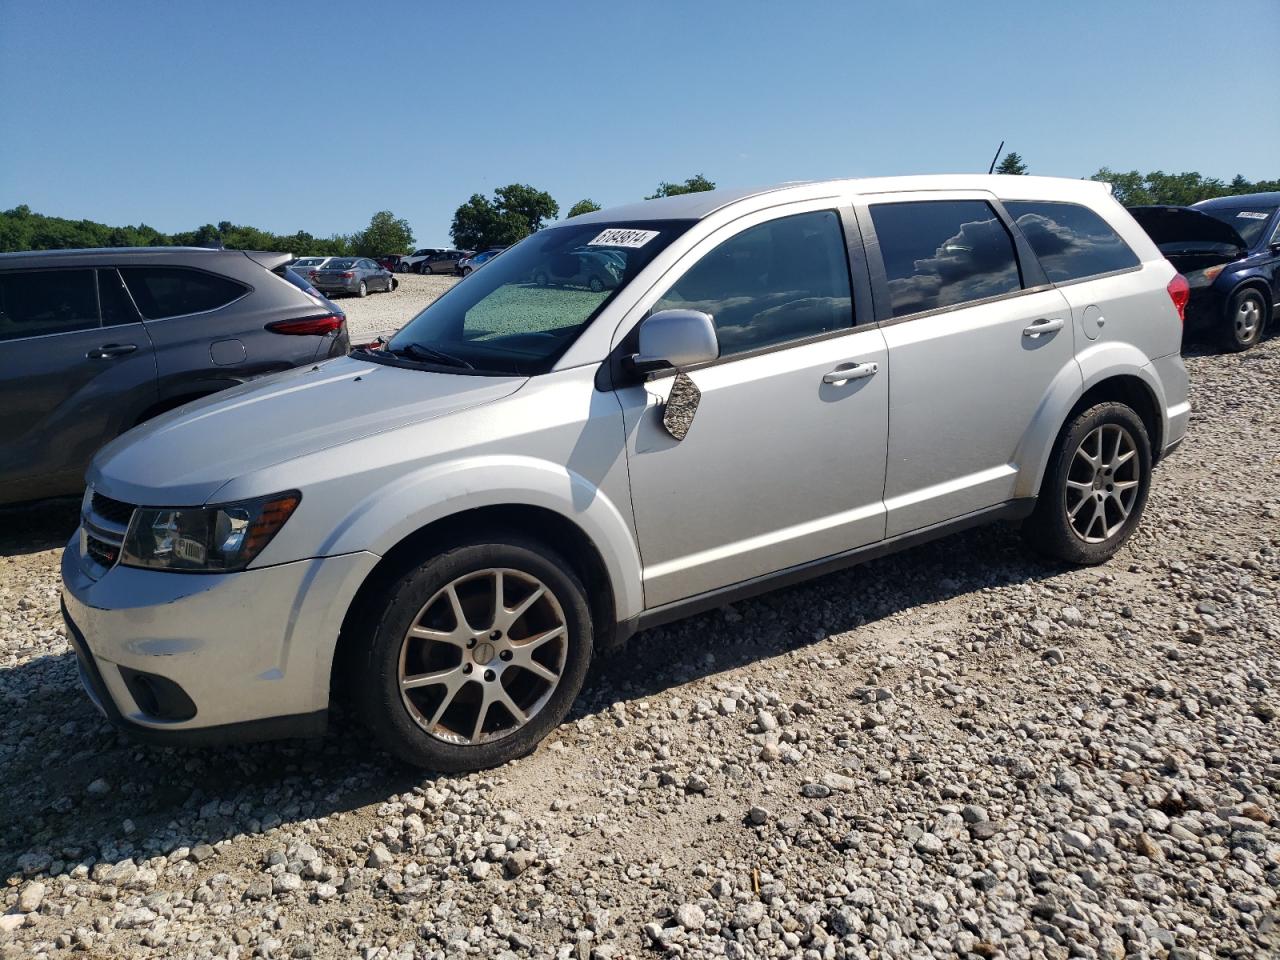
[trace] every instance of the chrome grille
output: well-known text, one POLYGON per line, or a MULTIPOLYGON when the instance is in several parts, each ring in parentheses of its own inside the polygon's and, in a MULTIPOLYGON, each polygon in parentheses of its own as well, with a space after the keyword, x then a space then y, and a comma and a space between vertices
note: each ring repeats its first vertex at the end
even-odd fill
POLYGON ((103 567, 111 567, 118 561, 129 523, 135 507, 95 492, 90 499, 88 508, 82 511, 81 517, 85 551, 94 562, 103 567))

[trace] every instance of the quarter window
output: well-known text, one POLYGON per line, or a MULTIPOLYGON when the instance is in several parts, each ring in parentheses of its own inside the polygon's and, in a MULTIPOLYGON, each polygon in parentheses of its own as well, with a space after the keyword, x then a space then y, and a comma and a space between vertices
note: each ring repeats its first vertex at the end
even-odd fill
POLYGON ((655 310, 678 308, 699 310, 712 315, 724 357, 851 327, 854 320, 846 246, 839 218, 834 211, 820 211, 781 218, 747 229, 715 247, 679 278, 655 306, 655 310))
POLYGON ((120 270, 128 288, 144 317, 152 320, 210 311, 222 307, 244 295, 247 291, 246 287, 227 278, 195 270, 176 267, 127 267, 120 270))
POLYGON ((1014 245, 1010 234, 989 204, 976 199, 872 204, 870 210, 888 282, 892 316, 897 317, 989 298, 1021 290, 1022 286, 1014 245))
POLYGON ((0 273, 0 340, 9 340, 95 328, 99 326, 99 312, 93 269, 0 273))
POLYGON ((1050 281, 1057 283, 1080 279, 1139 266, 1140 260, 1120 236, 1094 211, 1084 206, 1070 203, 1037 201, 1005 201, 1006 208, 1031 246, 1050 281))

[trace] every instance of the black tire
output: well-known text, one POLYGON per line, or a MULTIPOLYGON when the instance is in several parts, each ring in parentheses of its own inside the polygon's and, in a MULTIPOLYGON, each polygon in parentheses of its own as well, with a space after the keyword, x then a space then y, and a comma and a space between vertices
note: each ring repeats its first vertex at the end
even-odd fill
POLYGON ((543 271, 539 271, 533 278, 533 282, 540 287, 545 287, 549 285, 549 276, 543 271))
POLYGON ((477 536, 447 548, 391 585, 353 638, 364 653, 357 655, 356 704, 364 721, 387 751, 410 765, 442 772, 460 772, 497 766, 532 752, 543 738, 561 723, 580 691, 591 663, 594 639, 586 591, 565 561, 537 541, 497 534, 477 536), (539 580, 557 600, 567 628, 563 667, 548 700, 525 723, 499 739, 473 744, 450 743, 431 734, 412 716, 401 695, 399 676, 401 648, 428 601, 461 577, 493 568, 519 571, 539 580))
POLYGON ((367 296, 367 285, 365 281, 361 280, 358 285, 357 294, 356 294, 359 298, 363 298, 367 296))
POLYGON ((464 277, 468 276, 472 271, 474 269, 468 266, 462 269, 460 275, 464 277))
POLYGON ((592 292, 602 292, 605 288, 604 280, 597 276, 590 277, 589 288, 592 292))
POLYGON ((1022 529, 1028 545, 1043 555, 1075 565, 1095 565, 1108 561, 1133 533, 1141 519, 1149 491, 1152 465, 1150 439, 1141 418, 1126 404, 1108 401, 1088 408, 1074 417, 1061 433, 1049 461, 1033 513, 1022 529), (1091 481, 1086 481, 1080 471, 1091 469, 1081 456, 1078 464, 1077 452, 1098 430, 1104 443, 1108 436, 1118 436, 1115 427, 1126 433, 1133 446, 1137 468, 1131 468, 1128 460, 1118 469, 1109 466, 1097 471, 1091 481), (1097 526, 1090 526, 1088 533, 1106 537, 1091 543, 1076 527, 1091 523, 1087 515, 1074 522, 1068 512, 1078 507, 1078 514, 1093 514, 1093 507, 1103 511, 1097 526), (1109 480, 1126 483, 1137 482, 1126 516, 1119 502, 1124 493, 1115 494, 1109 480), (1082 485, 1090 482, 1088 491, 1069 484, 1082 485), (1117 521, 1114 530, 1109 529, 1112 520, 1117 521))
POLYGON ((424 274, 433 274, 434 272, 433 267, 430 264, 424 265, 422 272, 424 274))
POLYGON ((1221 342, 1223 349, 1229 352, 1242 352, 1255 346, 1261 338, 1267 320, 1268 306, 1264 297, 1256 288, 1245 288, 1234 293, 1228 302, 1223 320, 1221 342), (1246 319, 1251 316, 1255 318, 1250 328, 1246 319))

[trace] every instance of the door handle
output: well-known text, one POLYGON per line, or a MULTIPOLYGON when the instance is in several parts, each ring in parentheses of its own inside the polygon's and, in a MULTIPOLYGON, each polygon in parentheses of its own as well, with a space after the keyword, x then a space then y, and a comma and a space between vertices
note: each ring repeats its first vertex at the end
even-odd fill
POLYGON ((85 356, 90 359, 107 359, 128 354, 137 350, 136 344, 107 344, 89 351, 85 356))
POLYGON ((833 370, 825 374, 822 379, 824 383, 838 385, 850 380, 867 378, 875 374, 878 370, 878 364, 873 362, 862 363, 850 362, 839 365, 833 370))
POLYGON ((1063 318, 1043 318, 1035 321, 1023 329, 1023 335, 1031 338, 1061 330, 1064 326, 1065 322, 1063 318))

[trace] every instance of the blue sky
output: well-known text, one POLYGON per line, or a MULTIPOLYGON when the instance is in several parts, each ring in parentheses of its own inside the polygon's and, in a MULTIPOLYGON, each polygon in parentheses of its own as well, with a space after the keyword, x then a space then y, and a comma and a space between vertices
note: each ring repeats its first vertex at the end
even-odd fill
POLYGON ((384 207, 409 220, 421 245, 445 243, 453 210, 469 196, 516 180, 547 189, 565 209, 584 196, 608 206, 650 194, 657 183, 702 172, 725 187, 822 177, 984 170, 1002 137, 1038 173, 1083 177, 1102 167, 1280 177, 1280 114, 1273 91, 1280 30, 1279 0, 1233 0, 1230 29, 1217 26, 1212 4, 1171 2, 997 2, 779 3, 731 2, 635 3, 436 0, 429 2, 179 2, 0 0, 0 209, 26 203, 39 212, 117 224, 145 222, 167 232, 225 219, 277 231, 352 232, 384 207))

